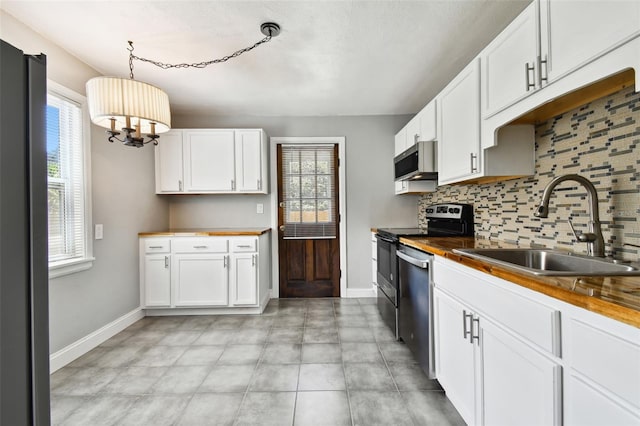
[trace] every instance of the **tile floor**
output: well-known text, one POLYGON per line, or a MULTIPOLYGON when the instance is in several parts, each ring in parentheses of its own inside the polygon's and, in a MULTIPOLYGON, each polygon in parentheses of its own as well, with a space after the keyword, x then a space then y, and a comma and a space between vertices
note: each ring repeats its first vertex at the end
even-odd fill
POLYGON ((146 317, 51 376, 52 422, 56 425, 279 425, 464 425, 463 421, 446 397, 436 381, 427 380, 404 345, 394 341, 393 335, 380 319, 374 299, 273 299, 263 315, 146 317))

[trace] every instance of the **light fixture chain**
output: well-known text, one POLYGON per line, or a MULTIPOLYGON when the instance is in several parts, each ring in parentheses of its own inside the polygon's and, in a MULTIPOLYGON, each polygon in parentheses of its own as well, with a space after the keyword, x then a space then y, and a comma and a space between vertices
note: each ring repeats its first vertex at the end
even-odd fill
POLYGON ((187 63, 171 64, 140 57, 133 54, 133 47, 131 44, 130 55, 130 62, 131 78, 133 78, 133 59, 152 64, 163 69, 178 68, 204 68, 210 65, 225 62, 230 59, 235 58, 247 52, 252 50, 260 45, 269 42, 273 37, 270 35, 257 42, 253 45, 239 50, 230 55, 225 56, 221 58, 197 63, 187 63))

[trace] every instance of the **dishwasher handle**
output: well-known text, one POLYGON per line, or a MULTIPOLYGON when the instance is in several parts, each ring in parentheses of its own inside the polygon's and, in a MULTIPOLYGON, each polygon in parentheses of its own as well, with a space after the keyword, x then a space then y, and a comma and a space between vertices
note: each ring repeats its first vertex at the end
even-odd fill
POLYGON ((399 250, 396 250, 396 255, 401 259, 409 263, 422 269, 428 269, 429 265, 429 260, 416 259, 416 258, 410 256, 399 250))

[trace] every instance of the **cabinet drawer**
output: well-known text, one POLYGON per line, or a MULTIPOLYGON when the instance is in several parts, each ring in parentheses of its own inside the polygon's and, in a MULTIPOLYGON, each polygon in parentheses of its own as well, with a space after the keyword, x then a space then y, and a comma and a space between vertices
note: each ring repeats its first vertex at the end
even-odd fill
POLYGON ((231 239, 231 250, 236 253, 241 252, 257 252, 257 238, 239 238, 237 239, 231 239))
POLYGON ((171 239, 158 239, 154 238, 152 239, 145 239, 144 241, 145 253, 163 253, 170 252, 171 248, 171 239))
POLYGON ((491 282, 460 269, 465 267, 458 266, 454 267, 438 262, 434 267, 434 282, 437 287, 443 288, 486 316, 491 318, 553 355, 560 356, 560 312, 551 307, 499 287, 491 282))
POLYGON ((573 369, 605 388, 617 396, 640 408, 640 329, 636 334, 637 339, 632 342, 583 322, 572 318, 569 324, 570 328, 567 351, 571 359, 573 369))
POLYGON ((200 238, 177 238, 173 240, 173 251, 177 253, 224 253, 228 252, 228 239, 224 238, 208 237, 204 237, 200 238))

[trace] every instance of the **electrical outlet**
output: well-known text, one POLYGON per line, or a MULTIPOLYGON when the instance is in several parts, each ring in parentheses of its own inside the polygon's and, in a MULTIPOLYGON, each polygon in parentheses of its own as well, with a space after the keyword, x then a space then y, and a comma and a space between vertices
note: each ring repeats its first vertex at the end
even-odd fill
POLYGON ((257 205, 256 212, 259 214, 263 214, 264 212, 264 205, 262 203, 258 203, 257 205))
POLYGON ((101 224, 97 224, 96 223, 95 228, 94 236, 96 240, 100 240, 103 239, 103 225, 101 224))

